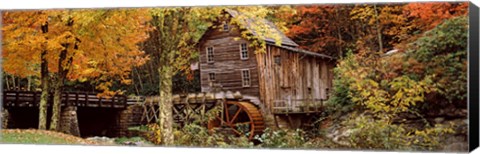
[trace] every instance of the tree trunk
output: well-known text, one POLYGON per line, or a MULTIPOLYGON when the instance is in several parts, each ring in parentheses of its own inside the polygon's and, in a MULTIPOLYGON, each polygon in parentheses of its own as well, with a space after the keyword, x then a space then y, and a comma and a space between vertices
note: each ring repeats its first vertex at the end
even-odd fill
POLYGON ((167 146, 172 146, 174 141, 173 130, 172 101, 171 102, 172 96, 172 79, 173 73, 172 66, 171 66, 163 65, 165 66, 160 66, 159 70, 160 86, 160 98, 159 105, 160 113, 159 118, 160 118, 161 138, 163 144, 167 146))
POLYGON ((379 23, 378 14, 376 4, 374 4, 375 17, 376 19, 377 34, 379 46, 379 51, 382 52, 383 52, 383 48, 382 37, 381 27, 379 23))
POLYGON ((42 51, 41 56, 42 61, 41 64, 41 95, 39 107, 39 128, 40 130, 44 130, 46 129, 47 121, 47 110, 48 106, 47 106, 49 95, 49 82, 48 67, 48 63, 46 60, 46 55, 47 51, 42 51))
POLYGON ((140 89, 141 89, 143 93, 145 90, 143 85, 143 81, 142 81, 139 71, 136 69, 134 69, 135 71, 131 73, 137 72, 136 73, 139 80, 140 89))
MULTIPOLYGON (((342 45, 341 44, 343 40, 342 39, 342 34, 340 30, 340 25, 337 25, 336 27, 338 39, 339 39, 338 48, 339 52, 338 50, 339 57, 338 55, 339 59, 341 57, 343 57, 342 45)), ((335 9, 335 15, 336 21, 340 21, 340 19, 338 15, 338 9, 337 7, 333 8, 335 9)))
MULTIPOLYGON (((49 82, 48 63, 46 58, 47 54, 47 50, 43 50, 41 54, 41 95, 39 107, 39 129, 41 130, 45 130, 47 126, 47 110, 48 106, 47 106, 49 95, 49 82)), ((48 32, 48 22, 41 26, 42 31, 44 34, 48 32)))
MULTIPOLYGON (((56 77, 56 79, 54 85, 54 92, 53 105, 51 121, 50 126, 50 130, 60 131, 59 123, 61 116, 61 108, 63 89, 65 80, 73 60, 73 54, 67 61, 67 55, 69 47, 72 44, 68 43, 66 43, 61 45, 65 48, 60 52, 58 63, 58 71, 56 77), (68 62, 64 65, 65 61, 68 62)), ((68 28, 70 32, 74 22, 73 18, 69 18, 66 26, 70 27, 68 28)), ((78 49, 78 47, 79 39, 75 37, 76 41, 73 45, 74 46, 74 50, 78 49)), ((73 37, 71 36, 66 36, 66 38, 73 37)))
POLYGON ((10 85, 8 78, 9 75, 5 73, 7 72, 4 72, 5 76, 4 74, 4 79, 6 84, 6 88, 7 90, 11 90, 10 85))
POLYGON ((28 76, 27 79, 27 89, 25 90, 30 91, 31 91, 31 80, 32 80, 31 76, 28 76))
MULTIPOLYGON (((62 87, 61 83, 58 82, 60 79, 55 80, 55 81, 53 89, 54 89, 53 98, 52 114, 51 121, 49 129, 55 131, 59 131, 59 122, 60 118, 61 106, 62 87)), ((56 77, 59 78, 61 77, 56 77)))
POLYGON ((12 86, 14 90, 19 90, 16 84, 15 76, 14 75, 10 76, 12 77, 12 86))
POLYGON ((56 75, 54 86, 53 106, 50 126, 50 130, 59 131, 59 126, 58 124, 60 120, 61 108, 63 89, 63 88, 66 76, 68 72, 68 67, 69 65, 72 61, 72 56, 67 63, 67 65, 62 65, 63 63, 67 58, 67 53, 69 45, 70 44, 64 44, 65 49, 61 52, 59 57, 58 64, 58 71, 56 75))

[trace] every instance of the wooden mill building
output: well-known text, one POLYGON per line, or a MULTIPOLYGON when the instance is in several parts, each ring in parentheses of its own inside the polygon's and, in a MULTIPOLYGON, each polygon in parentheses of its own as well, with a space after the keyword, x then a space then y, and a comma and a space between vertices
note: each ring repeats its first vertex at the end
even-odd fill
POLYGON ((308 100, 326 100, 332 87, 333 73, 333 68, 335 64, 335 59, 329 56, 304 50, 297 48, 299 46, 284 34, 271 22, 263 19, 248 19, 242 20, 236 24, 230 24, 233 17, 239 16, 238 12, 231 10, 224 10, 225 16, 221 16, 206 32, 202 37, 197 46, 200 53, 199 64, 202 92, 210 92, 213 90, 212 85, 220 85, 222 90, 231 91, 238 91, 247 96, 257 100, 256 104, 261 104, 264 112, 269 113, 275 112, 274 109, 275 104, 282 102, 284 106, 297 102, 297 105, 308 100), (255 53, 255 48, 250 45, 252 42, 242 36, 242 32, 247 32, 252 36, 258 35, 252 26, 260 21, 263 24, 269 26, 270 30, 280 36, 281 44, 275 43, 275 39, 267 37, 265 40, 267 44, 265 53, 255 53))

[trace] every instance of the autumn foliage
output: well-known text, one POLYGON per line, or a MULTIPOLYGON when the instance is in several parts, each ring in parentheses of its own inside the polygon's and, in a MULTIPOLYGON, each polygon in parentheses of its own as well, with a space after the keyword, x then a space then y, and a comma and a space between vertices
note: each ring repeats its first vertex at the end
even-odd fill
POLYGON ((147 38, 149 28, 146 22, 150 19, 145 9, 112 9, 110 10, 44 10, 22 11, 9 11, 2 14, 4 25, 2 29, 3 36, 2 41, 3 45, 4 71, 14 76, 25 77, 34 76, 40 78, 41 90, 39 128, 45 130, 49 92, 53 92, 53 113, 50 129, 59 130, 58 122, 60 118, 61 100, 63 89, 66 82, 78 80, 82 82, 89 80, 96 85, 98 90, 109 96, 116 94, 110 90, 113 80, 126 84, 130 83, 130 72, 133 66, 142 65, 147 59, 143 52, 139 49, 138 44, 147 38))
POLYGON ((286 26, 289 27, 288 35, 293 38, 301 47, 305 49, 338 57, 343 57, 350 50, 356 53, 360 50, 372 50, 385 52, 396 48, 403 49, 405 44, 414 40, 422 33, 433 28, 440 23, 447 19, 467 14, 468 3, 429 2, 427 3, 404 3, 382 4, 366 4, 344 5, 323 5, 301 6, 296 7, 296 14, 291 17, 292 21, 286 26))
POLYGON ((3 43, 4 71, 10 74, 22 77, 31 76, 39 76, 40 53, 44 50, 48 51, 46 57, 47 57, 49 72, 55 73, 59 72, 59 67, 58 63, 62 50, 68 51, 61 66, 69 70, 67 76, 69 80, 74 80, 85 81, 88 79, 93 79, 98 80, 99 90, 107 90, 112 79, 119 79, 124 83, 129 83, 129 73, 132 67, 144 64, 147 56, 136 46, 148 37, 147 31, 149 28, 145 23, 150 17, 146 15, 146 10, 138 9, 133 10, 121 9, 114 9, 112 10, 53 10, 31 11, 17 11, 5 12, 2 17, 4 22, 2 29, 3 35, 3 43), (48 33, 42 34, 41 26, 46 24, 48 22, 48 33), (67 47, 63 45, 68 43, 72 44, 67 47), (70 26, 68 22, 72 22, 70 26))
MULTIPOLYGON (((61 94, 66 90, 103 92, 100 96, 111 96, 117 94, 140 95, 160 95, 160 124, 152 125, 156 143, 168 145, 179 143, 204 146, 213 145, 227 147, 220 136, 211 136, 202 128, 192 125, 180 131, 173 131, 172 94, 199 90, 198 75, 191 71, 189 65, 198 59, 197 43, 208 28, 213 27, 225 8, 240 12, 229 22, 239 25, 240 29, 250 29, 256 32, 242 31, 241 36, 249 40, 258 55, 266 48, 265 38, 272 38, 278 42, 281 38, 270 26, 262 24, 266 18, 304 49, 337 57, 333 92, 328 102, 330 106, 327 110, 343 113, 351 113, 353 118, 344 120, 344 124, 353 128, 348 146, 352 148, 391 149, 407 149, 413 145, 414 150, 429 150, 438 148, 444 135, 453 132, 451 125, 435 125, 431 122, 422 123, 421 129, 410 129, 398 122, 402 115, 409 114, 423 120, 427 114, 446 108, 467 109, 467 76, 468 2, 430 2, 426 3, 401 3, 332 5, 260 6, 177 8, 97 9, 83 9, 8 11, 2 12, 2 66, 8 88, 11 80, 14 88, 17 80, 28 80, 28 90, 42 90, 39 129, 46 129, 47 100, 53 92, 53 111, 50 129, 57 130, 60 110, 61 94), (195 138, 199 131, 201 138, 195 138), (202 143, 202 138, 210 141, 202 143)), ((290 131, 268 131, 260 138, 264 147, 285 147, 290 131)), ((289 145, 295 147, 306 143, 298 130, 289 145)), ((249 142, 238 140, 247 147, 253 147, 249 142)))
POLYGON ((400 52, 387 54, 366 50, 362 50, 356 54, 350 53, 337 64, 336 73, 334 96, 329 102, 342 105, 340 107, 347 107, 355 112, 371 113, 372 116, 360 115, 356 118, 348 120, 348 124, 358 130, 353 133, 352 142, 353 147, 361 148, 370 147, 374 149, 380 149, 431 150, 441 148, 442 141, 451 133, 455 133, 453 125, 429 122, 424 118, 447 108, 466 109, 467 67, 467 45, 468 23, 465 15, 448 19, 422 34, 413 42, 408 43, 405 52, 400 52), (408 114, 426 121, 420 127, 412 129, 400 124, 394 124, 408 114), (392 139, 385 141, 385 136, 392 139))

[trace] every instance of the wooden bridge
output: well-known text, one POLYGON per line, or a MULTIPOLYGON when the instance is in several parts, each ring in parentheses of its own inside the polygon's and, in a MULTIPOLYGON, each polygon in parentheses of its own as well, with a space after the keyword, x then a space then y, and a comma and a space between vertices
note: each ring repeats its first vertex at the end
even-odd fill
MULTIPOLYGON (((141 100, 123 95, 117 95, 110 97, 98 97, 98 93, 84 92, 64 92, 62 95, 61 107, 62 105, 60 124, 60 129, 62 132, 78 136, 127 136, 128 128, 133 125, 137 125, 141 123, 140 117, 143 112, 136 104, 141 100)), ((2 101, 2 114, 7 116, 1 119, 6 128, 36 128, 38 125, 38 119, 41 91, 4 91, 1 93, 2 101)), ((53 103, 53 94, 50 93, 47 105, 47 113, 50 117, 53 103)), ((51 120, 48 117, 47 124, 51 120)))
MULTIPOLYGON (((97 93, 79 92, 64 92, 62 96, 62 106, 68 106, 91 107, 95 107, 118 108, 125 108, 129 101, 133 102, 136 100, 129 99, 123 95, 118 95, 108 98, 97 97, 97 93)), ((41 92, 37 91, 5 91, 2 93, 3 97, 3 104, 5 108, 14 107, 39 107, 41 92)), ((53 95, 51 92, 49 100, 53 100, 53 95)), ((52 103, 47 103, 48 107, 52 103)))

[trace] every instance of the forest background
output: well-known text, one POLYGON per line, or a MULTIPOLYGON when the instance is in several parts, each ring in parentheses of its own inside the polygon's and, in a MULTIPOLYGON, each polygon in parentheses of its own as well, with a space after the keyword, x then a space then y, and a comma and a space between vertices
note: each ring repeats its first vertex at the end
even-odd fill
MULTIPOLYGON (((449 121, 444 119, 466 119, 467 69, 468 3, 457 3, 438 2, 434 3, 395 3, 359 5, 265 6, 229 7, 245 13, 247 17, 268 18, 304 49, 333 56, 338 59, 335 71, 334 90, 329 101, 329 109, 322 124, 329 123, 341 124, 349 138, 344 142, 333 140, 329 146, 355 148, 388 149, 434 149, 445 148, 444 140, 448 134, 465 134, 462 121, 449 121), (407 123, 402 119, 419 119, 423 122, 407 123)), ((129 95, 160 95, 167 99, 173 93, 199 92, 199 73, 190 70, 190 64, 199 57, 194 45, 221 12, 222 7, 197 7, 193 8, 156 8, 96 10, 92 9, 70 10, 44 10, 3 12, 2 17, 3 76, 4 90, 20 90, 41 91, 44 105, 49 91, 54 95, 54 112, 49 128, 45 122, 40 122, 39 129, 58 129, 60 93, 71 91, 101 92, 106 96, 119 93, 129 95)), ((163 130, 162 142, 166 144, 173 142, 173 130, 163 130)), ((39 120, 46 120, 46 114, 40 112, 39 120)), ((309 140, 311 145, 321 141, 309 140)), ((274 141, 271 146, 279 146, 274 141)), ((302 141, 300 145, 309 145, 302 141)), ((261 42, 257 47, 262 48, 261 42)))

